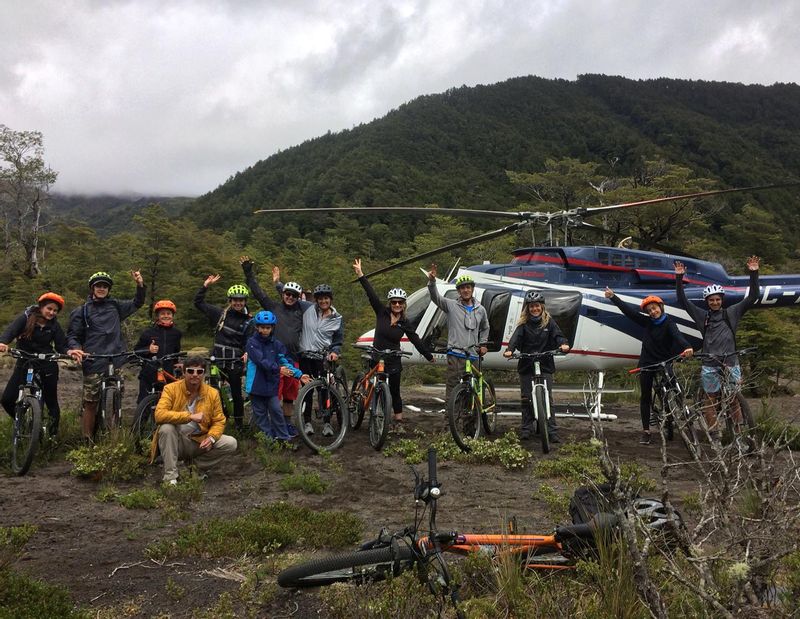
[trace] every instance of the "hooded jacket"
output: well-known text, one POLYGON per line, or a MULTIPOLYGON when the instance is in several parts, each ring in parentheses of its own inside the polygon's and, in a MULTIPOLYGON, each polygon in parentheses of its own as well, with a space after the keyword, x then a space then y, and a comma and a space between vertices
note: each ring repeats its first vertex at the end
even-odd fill
POLYGON ((434 304, 447 314, 448 334, 447 348, 461 348, 468 349, 488 340, 489 332, 489 323, 486 309, 473 297, 471 306, 466 306, 458 300, 446 298, 439 295, 435 281, 429 281, 428 288, 431 299, 434 304))
POLYGON ((14 319, 0 336, 0 343, 9 344, 16 339, 18 349, 31 353, 52 353, 54 349, 59 353, 65 354, 68 349, 66 336, 56 318, 46 321, 44 325, 35 325, 30 339, 18 339, 24 331, 31 311, 38 306, 33 305, 28 308, 14 319))
POLYGON ((292 370, 295 378, 300 378, 303 374, 291 365, 287 357, 287 348, 271 334, 267 338, 255 332, 247 341, 246 350, 248 357, 245 391, 252 395, 268 397, 277 396, 280 379, 280 367, 286 367, 292 370))

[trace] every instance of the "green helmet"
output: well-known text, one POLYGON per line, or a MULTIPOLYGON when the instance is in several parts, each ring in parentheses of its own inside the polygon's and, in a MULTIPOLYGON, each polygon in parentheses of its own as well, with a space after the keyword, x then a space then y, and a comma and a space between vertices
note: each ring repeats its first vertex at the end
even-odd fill
POLYGON ((250 295, 249 289, 245 285, 241 284, 235 284, 230 287, 227 292, 227 298, 248 298, 250 295))
POLYGON ((456 288, 460 288, 461 286, 470 285, 474 286, 475 282, 471 276, 467 274, 462 274, 456 278, 455 284, 456 288))
POLYGON ((88 281, 89 288, 91 288, 98 283, 106 283, 110 289, 113 284, 113 279, 110 274, 106 272, 101 271, 95 273, 91 275, 88 281))

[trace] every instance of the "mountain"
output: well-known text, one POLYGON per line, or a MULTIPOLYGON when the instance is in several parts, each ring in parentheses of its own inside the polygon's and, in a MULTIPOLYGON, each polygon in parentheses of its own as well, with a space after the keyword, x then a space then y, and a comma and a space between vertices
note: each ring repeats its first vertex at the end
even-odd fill
MULTIPOLYGON (((274 227, 274 220, 251 213, 258 208, 352 205, 428 205, 510 209, 526 198, 508 181, 506 170, 529 172, 541 170, 546 159, 568 157, 612 165, 616 174, 633 174, 644 159, 662 159, 691 168, 696 174, 717 180, 721 186, 744 186, 797 178, 800 167, 800 88, 795 84, 756 85, 667 79, 637 80, 599 75, 583 75, 572 81, 522 77, 491 85, 454 88, 440 94, 422 96, 371 122, 339 133, 330 133, 278 153, 242 171, 188 207, 201 225, 235 231, 244 241, 258 225, 274 227)), ((786 193, 762 199, 787 234, 796 237, 800 228, 786 193)), ((296 226, 301 233, 320 228, 320 218, 281 217, 280 225, 296 226)), ((400 225, 399 234, 413 234, 413 226, 400 225)))

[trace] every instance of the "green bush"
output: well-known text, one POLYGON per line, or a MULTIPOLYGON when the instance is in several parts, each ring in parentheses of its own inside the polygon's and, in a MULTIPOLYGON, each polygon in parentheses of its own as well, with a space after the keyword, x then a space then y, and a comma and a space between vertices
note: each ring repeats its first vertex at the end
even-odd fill
POLYGON ((307 494, 323 494, 328 487, 329 483, 323 480, 318 472, 305 469, 293 473, 282 479, 280 484, 281 489, 289 491, 294 490, 300 490, 307 494))
POLYGON ((128 480, 140 477, 144 474, 146 460, 143 455, 137 454, 133 440, 125 436, 121 436, 90 446, 83 446, 69 452, 65 458, 73 464, 72 475, 87 477, 97 481, 101 480, 109 481, 128 480))

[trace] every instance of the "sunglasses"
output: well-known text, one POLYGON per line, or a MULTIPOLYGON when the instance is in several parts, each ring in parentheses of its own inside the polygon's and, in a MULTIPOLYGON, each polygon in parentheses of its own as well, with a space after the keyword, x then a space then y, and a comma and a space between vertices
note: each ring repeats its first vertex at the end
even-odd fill
POLYGON ((299 295, 295 294, 296 293, 285 291, 287 292, 283 292, 283 295, 288 297, 295 298, 295 299, 299 298, 299 295))
POLYGON ((206 369, 202 368, 186 368, 185 367, 184 372, 189 375, 203 375, 206 369))
POLYGON ((406 302, 402 300, 391 300, 390 303, 392 305, 405 305, 406 302))

